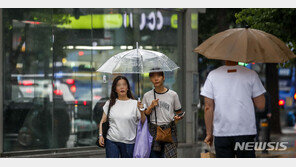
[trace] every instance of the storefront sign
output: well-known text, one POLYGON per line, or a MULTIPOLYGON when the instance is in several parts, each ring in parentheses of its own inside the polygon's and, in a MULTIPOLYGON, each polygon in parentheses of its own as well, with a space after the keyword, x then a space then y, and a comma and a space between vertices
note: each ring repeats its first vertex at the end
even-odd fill
MULTIPOLYGON (((69 17, 70 23, 66 23, 61 25, 57 25, 57 27, 61 28, 72 29, 115 29, 123 27, 126 28, 130 27, 133 28, 133 17, 134 17, 132 13, 126 13, 122 14, 102 14, 84 15, 80 16, 78 20, 73 16, 69 17)), ((140 30, 145 30, 143 29, 147 28, 152 31, 158 30, 162 30, 163 26, 165 25, 164 22, 164 17, 160 11, 156 11, 158 12, 151 12, 147 14, 143 13, 140 14, 140 22, 139 26, 140 30)), ((171 28, 177 28, 177 14, 173 14, 172 16, 167 18, 167 19, 171 19, 171 28)))

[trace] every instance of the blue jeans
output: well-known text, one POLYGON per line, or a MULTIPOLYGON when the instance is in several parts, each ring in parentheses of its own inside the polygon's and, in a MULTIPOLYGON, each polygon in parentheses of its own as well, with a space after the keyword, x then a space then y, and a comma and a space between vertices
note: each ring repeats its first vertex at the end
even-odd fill
POLYGON ((119 142, 114 142, 110 140, 107 139, 105 143, 106 145, 106 158, 133 158, 133 156, 134 144, 127 144, 119 142))

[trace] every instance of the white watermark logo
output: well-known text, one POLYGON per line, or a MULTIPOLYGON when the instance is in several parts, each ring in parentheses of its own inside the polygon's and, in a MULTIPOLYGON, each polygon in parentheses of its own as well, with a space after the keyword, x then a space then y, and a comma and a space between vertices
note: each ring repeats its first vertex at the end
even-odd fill
POLYGON ((241 150, 249 151, 256 150, 254 151, 269 150, 275 150, 282 151, 287 150, 287 146, 288 142, 236 142, 235 145, 234 151, 241 150))

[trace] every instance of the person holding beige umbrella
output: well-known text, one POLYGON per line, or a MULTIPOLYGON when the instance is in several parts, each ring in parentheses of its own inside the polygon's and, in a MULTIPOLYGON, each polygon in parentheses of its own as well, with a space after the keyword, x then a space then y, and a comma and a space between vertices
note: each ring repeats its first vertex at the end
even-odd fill
POLYGON ((238 62, 251 63, 281 63, 296 57, 287 46, 279 39, 272 35, 265 32, 247 27, 248 28, 238 28, 226 30, 211 37, 197 47, 194 51, 201 54, 210 59, 225 60, 225 65, 218 68, 210 72, 202 89, 201 94, 205 100, 205 122, 207 135, 204 142, 210 145, 212 145, 214 139, 216 158, 255 158, 254 144, 247 142, 253 142, 257 132, 256 127, 254 106, 260 110, 264 110, 265 104, 264 94, 266 91, 261 82, 258 75, 255 71, 249 69, 238 65, 238 62), (244 148, 238 147, 242 145, 249 146, 244 148))

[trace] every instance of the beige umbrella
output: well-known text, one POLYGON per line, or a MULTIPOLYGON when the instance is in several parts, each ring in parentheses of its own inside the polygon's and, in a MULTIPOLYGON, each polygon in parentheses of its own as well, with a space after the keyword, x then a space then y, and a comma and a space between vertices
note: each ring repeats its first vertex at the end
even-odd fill
POLYGON ((238 62, 251 63, 253 62, 258 63, 282 63, 288 60, 296 57, 292 51, 285 45, 285 43, 273 35, 267 33, 263 31, 249 28, 234 28, 219 33, 209 38, 196 48, 195 47, 194 52, 201 54, 210 59, 226 60, 238 62))

